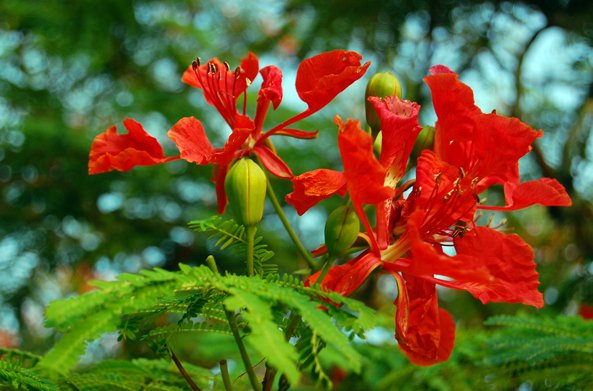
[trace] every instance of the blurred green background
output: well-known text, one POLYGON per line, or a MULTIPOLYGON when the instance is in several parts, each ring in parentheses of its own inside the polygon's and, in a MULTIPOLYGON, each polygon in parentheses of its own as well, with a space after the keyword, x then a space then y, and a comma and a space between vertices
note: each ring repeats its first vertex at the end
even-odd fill
MULTIPOLYGON (((299 129, 321 130, 317 141, 293 140, 278 142, 280 153, 297 174, 318 167, 340 168, 333 115, 364 119, 364 85, 371 73, 388 70, 396 74, 404 87, 404 97, 422 103, 421 124, 434 124, 429 94, 421 80, 432 64, 446 64, 475 90, 477 104, 486 112, 496 109, 498 113, 516 116, 546 133, 521 164, 524 178, 555 177, 567 188, 574 202, 573 208, 533 208, 507 216, 509 228, 534 245, 546 306, 541 312, 552 314, 572 314, 593 303, 593 50, 593 2, 585 0, 481 1, 417 0, 413 2, 367 0, 153 1, 38 1, 2 0, 0 7, 0 345, 43 352, 51 342, 52 331, 43 327, 43 310, 49 301, 88 290, 89 278, 113 279, 119 273, 157 266, 174 270, 178 262, 200 264, 209 252, 207 240, 187 229, 187 221, 215 214, 216 201, 208 167, 199 167, 180 161, 161 166, 137 168, 129 172, 87 176, 87 157, 94 136, 129 116, 139 121, 166 146, 169 156, 178 153, 164 133, 181 117, 193 115, 202 121, 213 144, 220 147, 229 133, 215 111, 204 102, 201 94, 180 82, 181 73, 195 57, 224 59, 234 67, 251 50, 259 56, 261 66, 275 64, 284 71, 285 101, 271 119, 284 118, 303 109, 294 92, 295 69, 303 58, 332 49, 356 50, 373 63, 367 75, 322 111, 299 125, 299 129)), ((516 305, 482 305, 467 294, 449 291, 442 293, 443 305, 453 313, 460 330, 480 327, 488 315, 532 310, 516 305)), ((309 249, 316 248, 322 241, 323 218, 336 201, 329 200, 300 218, 289 208, 285 209, 309 249)), ((284 235, 278 220, 271 213, 262 226, 285 271, 295 270, 297 256, 284 235)), ((377 275, 378 284, 369 284, 358 295, 390 313, 394 291, 392 282, 377 275)), ((235 270, 241 261, 219 254, 224 269, 235 270)), ((276 184, 282 195, 291 190, 286 182, 276 184)), ((250 102, 255 102, 257 88, 251 88, 250 102)))

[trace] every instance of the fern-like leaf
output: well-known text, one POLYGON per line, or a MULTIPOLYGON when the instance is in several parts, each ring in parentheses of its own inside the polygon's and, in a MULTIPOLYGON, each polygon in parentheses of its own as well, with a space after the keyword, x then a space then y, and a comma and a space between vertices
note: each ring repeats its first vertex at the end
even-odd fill
MULTIPOLYGON (((215 215, 207 219, 191 221, 188 225, 192 229, 198 232, 210 233, 209 240, 213 241, 215 246, 222 250, 232 250, 241 256, 245 257, 247 252, 247 243, 245 227, 239 225, 233 220, 224 220, 219 216, 215 215)), ((254 239, 254 265, 256 273, 261 276, 277 273, 278 269, 277 265, 268 262, 275 254, 268 249, 267 245, 262 243, 263 237, 259 236, 254 239)))
POLYGON ((578 389, 584 385, 593 383, 593 323, 578 317, 559 316, 553 317, 525 316, 496 316, 485 321, 487 325, 504 327, 497 332, 495 337, 489 340, 489 353, 484 360, 486 365, 503 368, 511 376, 528 380, 535 384, 552 384, 559 388, 573 388, 578 389))
POLYGON ((23 367, 14 361, 2 360, 0 363, 0 386, 3 386, 2 389, 27 390, 54 391, 60 390, 58 386, 50 380, 43 377, 35 370, 23 367))

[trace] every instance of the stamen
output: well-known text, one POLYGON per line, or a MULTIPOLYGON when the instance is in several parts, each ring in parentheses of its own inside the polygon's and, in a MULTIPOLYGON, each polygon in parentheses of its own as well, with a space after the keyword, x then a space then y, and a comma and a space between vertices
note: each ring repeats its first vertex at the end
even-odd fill
POLYGON ((459 167, 460 176, 462 179, 465 178, 466 174, 463 168, 464 167, 459 167))

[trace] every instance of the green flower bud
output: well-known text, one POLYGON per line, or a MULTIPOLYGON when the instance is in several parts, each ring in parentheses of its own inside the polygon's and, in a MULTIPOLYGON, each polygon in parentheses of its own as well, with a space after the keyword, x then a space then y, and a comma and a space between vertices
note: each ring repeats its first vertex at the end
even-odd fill
POLYGON ((332 256, 339 256, 345 253, 350 248, 357 238, 360 228, 360 222, 353 208, 345 206, 340 206, 333 211, 329 216, 326 222, 325 229, 325 243, 329 253, 332 256))
POLYGON ((236 222, 247 227, 257 225, 262 219, 267 186, 267 179, 265 174, 258 164, 248 158, 243 158, 238 161, 232 166, 227 175, 225 181, 225 188, 228 200, 230 206, 236 222))
POLYGON ((413 148, 411 155, 411 160, 416 160, 420 155, 424 149, 432 149, 434 142, 435 128, 431 126, 424 126, 418 136, 413 148))
POLYGON ((367 123, 370 127, 374 137, 381 129, 380 120, 372 103, 368 101, 368 98, 372 96, 382 98, 388 96, 392 96, 397 95, 400 99, 402 96, 402 91, 401 86, 397 78, 391 72, 381 72, 372 76, 367 85, 365 96, 366 117, 367 123))

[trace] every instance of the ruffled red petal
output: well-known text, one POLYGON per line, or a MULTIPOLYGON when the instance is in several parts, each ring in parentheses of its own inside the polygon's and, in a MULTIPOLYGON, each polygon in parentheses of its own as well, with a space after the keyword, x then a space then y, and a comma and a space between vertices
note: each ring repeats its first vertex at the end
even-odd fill
POLYGON ((340 149, 348 191, 355 209, 369 236, 373 248, 377 253, 380 248, 363 208, 363 204, 377 205, 394 197, 394 188, 385 186, 386 170, 374 156, 372 136, 360 129, 360 122, 350 119, 344 124, 339 116, 335 116, 335 121, 339 128, 338 144, 340 149))
POLYGON ((439 158, 455 166, 464 168, 466 172, 471 171, 471 175, 482 180, 478 187, 478 193, 494 183, 503 183, 507 181, 518 181, 518 160, 530 151, 531 145, 535 139, 542 136, 542 131, 537 131, 515 118, 500 116, 494 113, 485 114, 475 105, 472 89, 458 80, 458 75, 441 66, 433 69, 433 73, 424 79, 430 88, 437 117, 434 150, 439 158), (504 145, 504 148, 493 148, 497 145, 504 145))
POLYGON ((405 274, 405 279, 397 273, 393 273, 398 286, 397 310, 396 315, 396 338, 400 347, 413 364, 427 366, 448 360, 452 352, 455 339, 455 324, 450 314, 445 310, 439 308, 435 284, 405 274))
POLYGON ((305 60, 299 65, 296 78, 296 89, 299 96, 307 105, 310 112, 314 112, 320 109, 329 103, 337 95, 354 82, 363 76, 370 64, 369 62, 361 65, 362 56, 353 51, 335 50, 320 54, 305 60))
POLYGON ((490 277, 488 283, 477 283, 470 281, 456 281, 449 284, 449 286, 467 290, 473 295, 484 303, 495 302, 522 303, 540 308, 544 306, 543 296, 538 290, 539 282, 532 248, 516 234, 506 234, 487 227, 475 227, 475 229, 463 238, 455 241, 455 246, 458 256, 467 259, 479 259, 489 271, 490 277))
POLYGON ((126 134, 118 134, 115 126, 96 136, 92 144, 89 157, 88 170, 89 174, 97 174, 107 172, 112 170, 127 171, 136 166, 147 166, 159 164, 179 158, 165 156, 162 148, 156 139, 147 133, 139 122, 128 118, 123 121, 125 127, 129 132, 126 134))
POLYGON ((404 262, 399 261, 389 266, 389 270, 398 270, 452 288, 466 290, 484 303, 495 302, 521 303, 534 306, 539 308, 543 306, 543 297, 537 289, 539 285, 533 251, 517 234, 506 235, 488 227, 475 227, 462 238, 457 237, 454 244, 457 255, 448 257, 421 237, 420 224, 422 211, 418 211, 409 219, 406 233, 411 247, 411 260, 404 262))
POLYGON ((542 178, 538 180, 529 181, 519 184, 509 183, 505 183, 505 190, 506 206, 494 206, 480 205, 479 208, 487 210, 510 211, 521 209, 537 204, 548 206, 571 206, 572 202, 564 187, 557 180, 548 178, 542 178))
POLYGON ((417 103, 400 99, 396 96, 382 98, 370 97, 369 100, 373 105, 381 122, 382 142, 380 161, 383 166, 388 169, 388 182, 394 187, 405 173, 406 166, 413 147, 418 135, 422 129, 418 123, 418 115, 420 107, 417 103))
MULTIPOLYGON (((366 252, 351 260, 345 264, 332 267, 327 273, 321 285, 323 289, 330 290, 340 294, 344 296, 348 296, 358 288, 376 268, 381 266, 382 262, 374 253, 366 252)), ((317 280, 321 272, 317 272, 306 280, 305 285, 308 286, 313 285, 317 280)))
POLYGON ((174 142, 180 151, 180 157, 185 160, 200 165, 211 163, 212 157, 215 150, 211 144, 200 121, 193 117, 186 117, 181 119, 169 130, 168 135, 174 142))
POLYGON ((354 204, 376 204, 385 200, 393 197, 395 189, 385 186, 386 170, 374 156, 372 136, 361 129, 359 121, 349 119, 344 124, 340 117, 336 116, 335 121, 339 128, 338 144, 340 149, 344 169, 344 173, 348 186, 348 192, 354 204))
POLYGON ((294 207, 299 215, 303 215, 306 211, 319 202, 335 194, 344 195, 346 191, 346 181, 343 173, 337 171, 326 169, 317 169, 292 178, 292 181, 294 190, 286 196, 286 202, 294 207))

